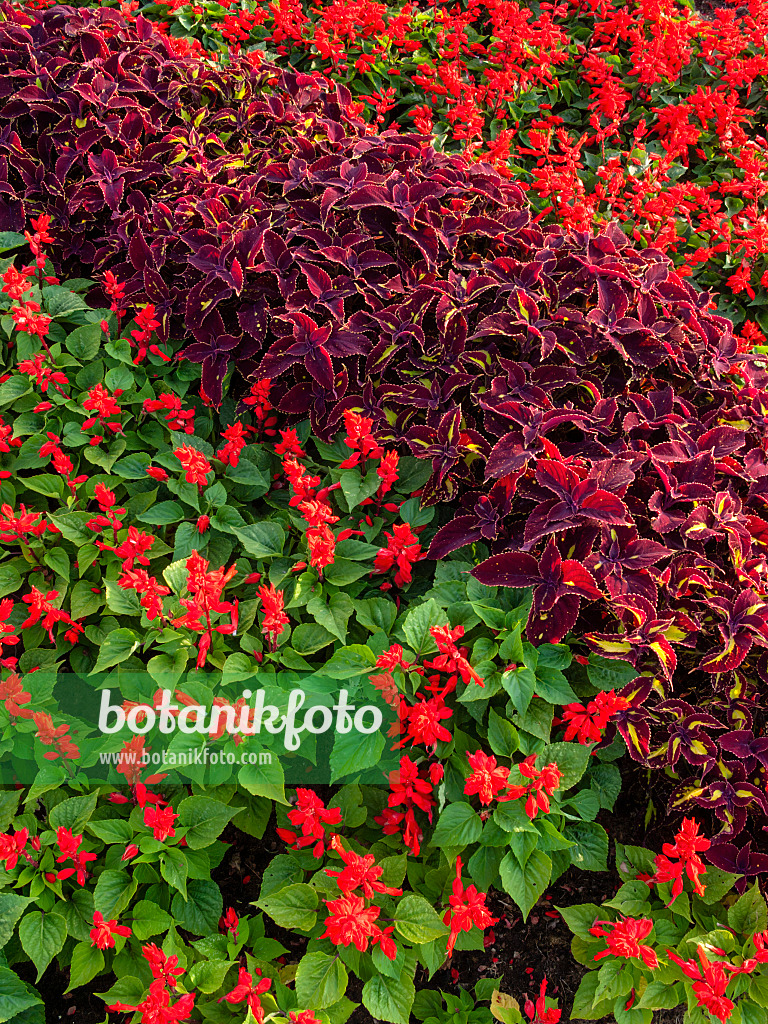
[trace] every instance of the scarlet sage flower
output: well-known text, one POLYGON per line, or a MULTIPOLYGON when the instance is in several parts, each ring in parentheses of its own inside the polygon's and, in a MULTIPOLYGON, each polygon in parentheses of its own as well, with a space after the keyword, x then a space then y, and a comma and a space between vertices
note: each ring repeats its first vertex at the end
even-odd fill
POLYGON ((702 945, 698 945, 697 949, 699 964, 691 959, 685 961, 672 950, 667 949, 667 953, 671 960, 680 967, 684 975, 694 981, 692 988, 697 1000, 698 1005, 705 1008, 722 1023, 728 1021, 734 1009, 734 1002, 725 995, 727 987, 734 974, 743 973, 741 969, 729 964, 718 961, 710 962, 702 945), (727 976, 726 971, 730 972, 731 977, 727 976))
POLYGON ((598 952, 592 959, 596 961, 611 956, 642 959, 649 969, 654 970, 658 969, 658 958, 652 947, 641 943, 648 937, 653 928, 653 921, 649 919, 635 919, 627 917, 617 922, 598 922, 588 931, 596 937, 605 937, 608 949, 598 952))
POLYGON ((531 820, 535 819, 539 811, 548 814, 550 807, 549 798, 559 786, 562 774, 555 763, 550 763, 540 770, 535 767, 536 754, 529 756, 517 766, 522 775, 532 781, 528 784, 520 785, 510 785, 505 794, 499 797, 500 802, 526 796, 525 812, 531 820))
POLYGON ((142 953, 149 965, 153 978, 162 980, 171 987, 176 987, 178 977, 184 973, 184 969, 178 966, 179 962, 176 955, 167 956, 159 947, 152 943, 142 947, 142 953))
POLYGON ((31 693, 26 692, 23 688, 20 677, 15 673, 11 673, 6 679, 0 682, 0 699, 11 718, 21 718, 28 719, 32 718, 32 710, 22 706, 31 702, 31 693))
POLYGON ((629 702, 614 691, 602 691, 585 706, 575 703, 565 706, 562 717, 563 721, 568 723, 564 738, 566 742, 576 739, 582 744, 586 744, 599 742, 608 723, 615 713, 629 707, 629 702))
POLYGON ((389 572, 394 566, 396 570, 394 578, 395 585, 400 587, 412 581, 412 565, 425 557, 417 538, 412 532, 409 523, 393 524, 392 533, 384 531, 388 542, 387 547, 379 550, 374 561, 374 571, 378 573, 389 572))
POLYGON ((284 598, 283 592, 275 589, 274 585, 261 586, 257 592, 262 603, 264 615, 261 630, 267 637, 272 651, 276 650, 278 638, 289 623, 289 617, 283 612, 284 598))
POLYGON ((167 990, 164 979, 160 978, 151 983, 147 998, 137 1005, 117 1003, 107 1007, 110 1012, 137 1012, 141 1014, 143 1022, 155 1022, 165 1024, 175 1024, 188 1019, 194 1008, 195 993, 188 993, 172 1004, 170 992, 167 990))
POLYGON ((365 899, 372 899, 376 893, 394 896, 402 895, 402 889, 390 887, 380 881, 384 869, 375 864, 374 854, 358 855, 354 851, 345 849, 340 836, 333 835, 329 844, 330 849, 339 854, 345 866, 341 871, 325 868, 326 874, 335 879, 342 893, 349 894, 361 887, 365 899))
POLYGON ((662 846, 662 853, 655 858, 656 872, 651 881, 659 884, 673 882, 670 906, 683 891, 683 873, 693 882, 695 892, 699 895, 704 895, 705 887, 699 877, 706 872, 706 867, 698 854, 709 849, 711 844, 708 839, 698 834, 699 824, 693 819, 684 818, 674 844, 666 843, 662 846), (680 858, 674 863, 670 858, 680 858))
POLYGON ((131 935, 131 929, 126 926, 118 925, 117 920, 113 919, 106 921, 101 913, 97 911, 93 917, 94 927, 90 930, 91 944, 101 950, 115 947, 115 936, 127 937, 131 935))
POLYGON ((160 841, 164 841, 168 838, 172 838, 176 835, 174 823, 178 815, 174 812, 172 807, 159 808, 155 806, 146 806, 144 810, 143 822, 145 826, 152 829, 154 838, 160 841))
POLYGON ((219 920, 219 930, 226 933, 228 932, 232 937, 233 941, 237 941, 239 925, 239 919, 235 909, 230 907, 219 920))
POLYGON ((432 749, 438 741, 450 742, 453 734, 441 724, 442 720, 452 717, 452 711, 444 703, 440 697, 433 697, 426 699, 423 695, 419 694, 414 704, 407 708, 407 712, 401 720, 405 728, 405 734, 396 746, 402 747, 409 742, 415 745, 421 744, 432 749))
POLYGON ((292 428, 284 431, 280 430, 281 440, 275 447, 275 453, 281 456, 289 454, 298 458, 306 457, 306 454, 301 447, 296 430, 292 428))
POLYGON ((28 618, 21 625, 21 629, 26 629, 40 622, 43 628, 47 631, 51 643, 54 644, 53 627, 56 622, 62 621, 72 625, 72 620, 67 612, 59 608, 55 608, 52 603, 59 597, 59 592, 54 590, 43 593, 32 585, 30 594, 22 596, 22 600, 30 606, 28 618))
POLYGON ((461 880, 462 866, 461 858, 456 859, 456 876, 452 884, 452 894, 449 900, 449 907, 444 916, 444 923, 448 925, 450 930, 447 947, 448 958, 451 957, 460 931, 470 931, 474 925, 482 930, 497 923, 498 919, 492 917, 486 905, 487 895, 479 892, 473 884, 465 889, 461 880))
POLYGON ((481 804, 486 805, 490 804, 497 794, 508 786, 509 769, 502 766, 497 766, 496 758, 479 750, 474 754, 467 755, 472 772, 466 779, 464 789, 465 795, 478 795, 481 804))
POLYGON ((450 625, 430 627, 430 634, 434 639, 440 653, 436 658, 424 662, 424 669, 437 669, 450 675, 447 685, 451 689, 455 688, 457 680, 456 673, 467 686, 472 681, 484 688, 483 680, 467 661, 468 648, 458 648, 455 641, 464 635, 464 627, 459 625, 452 629, 450 625))
POLYGON ((11 871, 16 865, 20 856, 23 852, 29 837, 29 832, 26 827, 12 834, 0 834, 0 861, 4 862, 5 871, 11 871))
POLYGON ((361 952, 366 952, 370 940, 377 931, 376 921, 381 911, 379 907, 373 906, 366 907, 363 897, 349 893, 337 899, 325 901, 329 914, 325 921, 326 929, 321 938, 328 937, 336 945, 354 945, 361 952))
MULTIPOLYGON (((264 1010, 258 997, 267 991, 271 985, 270 978, 261 978, 254 987, 252 975, 242 965, 239 969, 237 986, 224 997, 229 1004, 237 1004, 245 1001, 258 1024, 264 1021, 264 1010)), ((255 973, 260 975, 260 971, 256 969, 255 973)))
POLYGON ((185 471, 185 478, 187 482, 195 484, 200 488, 206 485, 208 474, 212 472, 212 468, 204 454, 190 445, 183 445, 174 451, 174 455, 180 462, 185 471))
POLYGON ((311 790, 304 788, 296 788, 296 805, 287 815, 290 824, 299 829, 301 834, 282 828, 277 828, 277 832, 283 840, 299 849, 312 845, 314 857, 319 858, 324 854, 326 842, 326 825, 339 825, 342 820, 341 808, 326 808, 324 802, 311 790))
POLYGON ((526 1000, 524 1007, 525 1012, 532 1024, 558 1024, 561 1018, 562 1011, 553 1007, 546 1008, 546 990, 548 982, 545 975, 541 983, 540 992, 535 1004, 529 999, 526 1000))
POLYGON ((318 574, 322 577, 323 569, 334 562, 335 554, 336 538, 332 531, 326 524, 318 528, 311 528, 307 530, 305 535, 309 551, 310 560, 309 564, 318 570, 318 574))

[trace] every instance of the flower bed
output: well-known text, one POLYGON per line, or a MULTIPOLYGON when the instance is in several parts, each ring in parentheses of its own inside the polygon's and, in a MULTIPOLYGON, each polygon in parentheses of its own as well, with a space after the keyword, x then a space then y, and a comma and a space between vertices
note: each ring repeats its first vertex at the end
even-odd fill
POLYGON ((601 1019, 640 1024, 687 1003, 687 1023, 763 1019, 768 916, 759 881, 768 869, 764 687, 768 629, 765 496, 765 365, 663 251, 613 224, 596 234, 545 223, 507 172, 363 119, 349 89, 244 53, 217 64, 157 33, 148 20, 107 10, 6 6, 0 24, 3 106, 0 110, 0 336, 6 355, 0 387, 0 936, 0 1012, 15 1024, 45 1019, 39 990, 77 999, 97 990, 113 1021, 327 1024, 370 1022, 601 1019), (537 964, 522 978, 509 940, 566 924, 573 932, 572 958, 585 968, 577 990, 537 964), (649 812, 670 811, 645 849, 639 825, 628 837, 620 790, 634 793, 640 772, 652 779, 649 812))
POLYGON ((513 0, 448 4, 322 4, 200 1, 139 4, 134 0, 120 9, 150 17, 179 46, 226 59, 228 54, 246 53, 255 62, 271 56, 350 88, 358 110, 373 123, 435 133, 439 146, 488 160, 524 187, 537 217, 583 230, 617 220, 633 241, 667 251, 682 273, 718 293, 719 311, 740 325, 746 347, 764 342, 767 264, 765 222, 766 162, 764 129, 766 12, 759 0, 740 7, 732 0, 705 19, 686 3, 570 2, 521 6, 513 0))

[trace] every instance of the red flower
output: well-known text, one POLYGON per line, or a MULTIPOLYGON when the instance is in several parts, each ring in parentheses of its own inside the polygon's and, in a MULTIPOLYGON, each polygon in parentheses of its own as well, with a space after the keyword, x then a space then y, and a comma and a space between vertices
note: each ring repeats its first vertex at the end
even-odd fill
MULTIPOLYGON (((252 975, 242 965, 239 969, 238 982, 237 986, 224 997, 229 1004, 235 1004, 246 1001, 248 1006, 256 1021, 260 1024, 264 1019, 264 1010, 258 997, 270 988, 272 982, 267 978, 261 978, 254 987, 252 975)), ((260 970, 256 969, 255 973, 260 974, 260 970)))
POLYGON ((91 944, 102 950, 115 947, 115 936, 131 936, 131 931, 130 927, 118 925, 116 919, 106 921, 101 913, 96 911, 93 917, 94 927, 90 930, 91 944))
POLYGON ((532 1024, 557 1024, 560 1020, 562 1011, 555 1008, 546 1008, 546 995, 547 979, 545 975, 542 981, 539 995, 535 1004, 529 999, 525 1002, 524 1009, 532 1024))
POLYGON ((284 598, 283 592, 275 589, 274 584, 268 586, 262 586, 257 590, 263 606, 264 616, 262 624, 262 631, 268 638, 273 650, 276 650, 277 639, 289 623, 289 617, 283 612, 284 598))
POLYGON ((142 953, 147 960, 152 973, 153 979, 161 979, 171 987, 176 987, 178 977, 184 973, 184 969, 178 966, 179 961, 176 955, 167 956, 160 948, 153 944, 150 944, 142 947, 142 953))
POLYGON ((655 857, 656 873, 651 881, 660 884, 673 881, 671 905, 683 890, 683 872, 685 872, 693 883, 695 892, 699 895, 704 895, 705 887, 700 880, 700 876, 706 872, 706 867, 698 854, 709 849, 711 842, 698 834, 699 825, 694 819, 684 818, 674 844, 665 843, 662 847, 663 853, 655 857), (680 858, 676 864, 671 861, 670 857, 680 858))
POLYGON ((476 926, 483 930, 497 923, 498 919, 492 917, 486 905, 486 894, 478 892, 475 886, 471 885, 465 889, 461 880, 462 865, 461 858, 456 859, 456 877, 453 881, 449 907, 444 916, 444 923, 449 925, 450 931, 447 947, 448 956, 451 957, 460 931, 470 931, 472 927, 476 926))
POLYGON ((379 907, 373 906, 366 907, 363 897, 350 894, 325 902, 330 914, 325 920, 326 930, 320 938, 329 938, 336 945, 354 945, 361 953, 367 950, 369 941, 380 931, 375 923, 381 911, 379 907))
POLYGON ((326 524, 318 528, 311 528, 306 531, 306 538, 309 550, 310 560, 309 564, 317 569, 320 576, 327 565, 334 563, 336 539, 332 531, 326 524))
POLYGON ((154 838, 160 841, 165 841, 165 839, 175 837, 176 833, 174 827, 174 823, 177 816, 172 807, 158 808, 157 806, 149 805, 144 808, 144 815, 143 822, 145 826, 152 829, 154 838))
POLYGON ((296 807, 287 813, 288 820, 296 828, 301 829, 301 835, 283 828, 278 828, 277 832, 283 840, 294 845, 298 849, 313 845, 313 855, 318 858, 324 854, 326 839, 326 825, 337 825, 341 823, 342 815, 340 808, 326 808, 324 802, 311 790, 304 788, 296 788, 296 807))
POLYGON ((387 547, 379 550, 374 560, 375 572, 384 573, 396 566, 394 581, 396 586, 400 587, 412 581, 412 566, 418 561, 425 557, 417 538, 412 532, 409 524, 394 524, 391 534, 385 531, 385 536, 388 541, 387 547))
POLYGON ((589 932, 593 935, 606 938, 608 948, 596 954, 593 959, 597 961, 607 956, 611 956, 642 959, 648 968, 654 971, 658 966, 658 958, 652 947, 641 944, 642 940, 648 937, 653 927, 653 921, 649 919, 622 918, 619 922, 597 922, 589 932), (610 927, 612 931, 606 931, 603 925, 610 927))
POLYGON ((342 893, 348 895, 358 888, 362 888, 364 897, 371 900, 377 892, 397 897, 402 894, 402 889, 392 888, 379 881, 384 870, 375 864, 374 854, 358 855, 354 851, 345 849, 339 836, 334 834, 329 844, 330 848, 339 854, 345 866, 340 872, 326 868, 326 874, 330 877, 335 878, 342 893))
POLYGON ((487 755, 480 750, 467 756, 472 772, 465 781, 464 792, 467 795, 477 794, 481 804, 486 805, 490 804, 497 794, 508 786, 509 768, 498 766, 495 757, 487 755))
POLYGON ((154 467, 148 466, 146 471, 149 476, 158 481, 162 482, 168 479, 168 473, 163 469, 159 467, 154 467))
POLYGON ((281 456, 289 454, 299 458, 305 457, 306 453, 302 449, 295 429, 289 429, 284 431, 280 431, 282 441, 275 446, 275 453, 281 456))
POLYGON ((726 1022, 731 1017, 735 1003, 725 996, 726 989, 732 977, 737 974, 744 973, 743 969, 727 963, 708 961, 703 945, 698 945, 697 949, 699 964, 691 959, 684 961, 672 950, 667 949, 667 954, 681 969, 684 975, 694 980, 692 987, 699 1006, 704 1007, 722 1022, 726 1022), (731 972, 731 977, 726 976, 726 971, 731 972))
POLYGON ((185 471, 185 478, 187 482, 197 484, 200 489, 206 484, 208 474, 212 472, 212 468, 204 454, 190 445, 183 445, 174 451, 174 455, 180 462, 185 471))
POLYGON ((509 785, 506 793, 498 799, 502 801, 519 798, 523 796, 527 796, 525 808, 526 813, 531 820, 535 819, 540 810, 544 813, 548 813, 550 808, 549 796, 559 787, 562 774, 555 763, 550 763, 540 770, 535 767, 536 754, 529 756, 517 766, 523 776, 532 780, 528 785, 509 785))
POLYGON ((137 1012, 142 1014, 142 1021, 146 1024, 174 1024, 188 1019, 194 1007, 195 993, 190 993, 183 996, 174 1004, 170 1004, 171 996, 165 985, 164 978, 159 978, 151 983, 147 997, 141 1004, 133 1005, 118 1003, 108 1006, 108 1010, 112 1012, 137 1012))
POLYGON ((25 847, 29 837, 29 832, 26 827, 12 834, 0 834, 0 861, 4 861, 5 871, 11 871, 16 866, 19 857, 22 853, 25 847))

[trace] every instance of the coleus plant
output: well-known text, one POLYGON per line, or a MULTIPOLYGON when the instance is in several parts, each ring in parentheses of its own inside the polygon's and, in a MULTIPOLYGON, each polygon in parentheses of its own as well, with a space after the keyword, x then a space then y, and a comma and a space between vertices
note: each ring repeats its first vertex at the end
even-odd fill
POLYGON ((768 909, 757 882, 736 896, 732 891, 741 876, 706 866, 700 856, 710 845, 694 819, 684 819, 674 843, 664 843, 662 855, 640 847, 616 845, 616 866, 623 883, 614 898, 600 905, 588 904, 560 909, 574 936, 571 948, 576 959, 589 969, 574 999, 573 1015, 593 1021, 612 1013, 619 1024, 651 1024, 655 1010, 686 1006, 685 1024, 757 1022, 764 1018, 768 1001, 768 949, 768 909))
MULTIPOLYGON (((175 56, 170 43, 143 18, 130 22, 113 10, 60 8, 36 13, 7 4, 0 27, 0 75, 19 93, 21 77, 28 79, 28 100, 8 98, 1 115, 10 121, 0 152, 7 161, 7 188, 0 194, 0 228, 22 231, 27 210, 51 216, 55 239, 53 258, 83 272, 109 272, 131 302, 154 304, 161 344, 172 334, 192 337, 184 356, 202 364, 202 393, 218 405, 227 370, 236 364, 246 372, 268 347, 272 378, 291 371, 276 393, 285 412, 312 417, 316 433, 327 437, 329 419, 347 394, 356 406, 362 357, 389 362, 393 349, 383 338, 377 315, 419 296, 434 274, 453 292, 479 238, 513 237, 528 221, 521 190, 488 168, 438 154, 424 139, 400 137, 395 131, 377 137, 355 113, 348 90, 326 91, 313 77, 239 59, 220 69, 208 61, 175 56)), ((419 328, 392 309, 387 330, 418 345, 419 328)))

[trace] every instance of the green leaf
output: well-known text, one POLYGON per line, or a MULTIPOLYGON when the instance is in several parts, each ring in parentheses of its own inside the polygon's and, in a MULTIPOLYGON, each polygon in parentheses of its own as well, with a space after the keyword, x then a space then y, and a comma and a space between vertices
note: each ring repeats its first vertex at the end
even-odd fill
POLYGON ((140 616, 142 611, 138 594, 133 590, 127 590, 120 587, 116 581, 105 581, 107 597, 107 609, 117 615, 140 616))
POLYGON ((32 898, 9 893, 1 893, 0 898, 0 948, 5 946, 13 934, 17 922, 29 904, 36 901, 32 898))
POLYGON ((173 918, 155 903, 145 900, 141 900, 133 906, 133 921, 132 926, 134 935, 140 942, 144 942, 155 935, 167 933, 173 925, 173 918))
POLYGON ((0 405, 6 405, 12 403, 32 390, 30 379, 25 376, 18 375, 11 377, 0 385, 0 405))
POLYGON ((488 728, 488 741, 493 753, 507 758, 519 748, 519 739, 516 729, 492 709, 489 713, 488 728))
POLYGON ((32 1007, 43 1005, 39 996, 22 981, 15 972, 4 966, 0 966, 0 1024, 14 1021, 32 1007))
POLYGON ((55 317, 62 317, 77 310, 86 309, 88 304, 81 297, 63 285, 50 285, 42 287, 42 293, 44 308, 49 315, 55 317))
POLYGON ((62 827, 71 829, 74 835, 81 834, 96 807, 99 793, 95 792, 87 796, 73 797, 62 801, 51 810, 49 817, 50 826, 54 829, 62 827))
POLYGON ((65 340, 65 345, 68 351, 78 360, 82 363, 90 362, 96 357, 99 351, 103 334, 100 324, 96 323, 78 327, 68 334, 65 340))
POLYGON ((138 648, 140 641, 140 636, 132 630, 125 628, 120 628, 109 633, 100 648, 96 664, 90 674, 94 675, 127 659, 138 648))
POLYGON ((73 588, 70 595, 70 606, 72 619, 81 619, 97 612, 103 603, 103 598, 100 593, 93 593, 92 584, 82 579, 73 588))
POLYGON ((619 769, 613 764, 597 764, 590 769, 589 776, 591 788, 597 795, 601 808, 611 811, 621 790, 622 781, 619 769))
POLYGON ((760 891, 759 884, 756 880, 752 887, 745 892, 728 910, 728 925, 741 935, 746 936, 764 931, 768 926, 768 913, 766 909, 766 903, 760 891))
POLYGON ((147 478, 147 468, 150 464, 151 460, 149 455, 143 452, 132 453, 118 460, 112 467, 112 473, 125 479, 136 480, 143 480, 147 478))
POLYGON ((86 984, 103 971, 105 963, 103 953, 90 942, 83 941, 78 943, 73 949, 70 967, 70 981, 67 992, 86 984))
POLYGON ((375 1019, 392 1022, 396 1024, 408 1024, 415 995, 415 987, 412 980, 404 976, 396 979, 379 974, 365 983, 362 994, 363 1004, 375 1019))
POLYGON ((317 917, 318 895, 312 887, 303 883, 297 883, 285 887, 257 901, 256 905, 271 917, 279 927, 309 932, 313 928, 317 917))
POLYGON ((572 1017, 576 1020, 598 1020, 609 1015, 612 1010, 612 1000, 596 1000, 595 996, 599 983, 599 971, 589 971, 582 979, 575 996, 572 1011, 572 1017))
POLYGON ((15 567, 8 565, 0 566, 0 599, 18 590, 22 582, 22 578, 18 571, 15 567))
POLYGON ((355 644, 338 649, 325 664, 323 668, 323 675, 334 680, 341 680, 363 675, 367 675, 376 664, 376 657, 367 645, 355 644))
POLYGON ((231 531, 241 542, 247 553, 257 558, 269 558, 278 556, 282 554, 285 541, 285 533, 279 524, 269 521, 263 521, 240 528, 234 527, 231 531))
POLYGON ((297 653, 304 656, 313 654, 334 642, 334 635, 317 623, 302 623, 293 630, 291 637, 291 645, 297 653))
POLYGON ((215 993, 222 986, 224 979, 232 964, 229 960, 216 959, 200 961, 194 964, 190 970, 189 977, 189 986, 207 994, 215 993))
POLYGON ((174 847, 168 847, 160 855, 160 868, 163 879, 173 888, 179 891, 184 897, 187 893, 188 863, 186 855, 180 850, 174 847))
POLYGON ((502 684, 509 695, 515 708, 520 715, 525 715, 530 705, 535 692, 536 684, 536 677, 533 671, 525 666, 521 666, 516 669, 502 673, 502 684))
POLYGON ((173 898, 171 912, 178 926, 197 935, 205 935, 217 932, 219 919, 223 912, 223 898, 218 885, 210 879, 190 879, 187 888, 187 900, 178 892, 173 898))
POLYGON ((343 592, 332 595, 327 605, 323 596, 318 596, 311 599, 306 606, 307 613, 313 616, 316 622, 334 636, 342 643, 346 641, 348 621, 354 610, 355 606, 349 596, 343 592))
POLYGON ((403 632, 409 648, 418 656, 436 650, 436 643, 429 633, 430 627, 447 624, 447 614, 432 598, 407 612, 403 627, 403 632))
POLYGON ((300 1006, 310 1009, 324 1009, 332 1006, 342 998, 346 990, 348 979, 347 971, 337 956, 332 956, 319 951, 304 955, 298 966, 295 979, 297 1000, 300 1006))
POLYGON ((45 551, 44 560, 45 564, 66 581, 69 581, 71 569, 70 557, 62 547, 53 547, 45 551))
POLYGON ((343 472, 340 477, 341 489, 345 497, 350 512, 364 500, 374 495, 377 491, 382 482, 375 468, 369 470, 363 479, 358 469, 351 469, 343 472))
POLYGON ((37 981, 41 977, 55 955, 63 948, 67 935, 66 921, 56 913, 43 913, 35 910, 24 917, 19 926, 19 937, 22 947, 37 968, 37 981))
POLYGON ((94 891, 94 909, 99 912, 108 920, 118 917, 128 906, 137 888, 138 883, 126 872, 112 869, 105 869, 98 877, 94 891))
POLYGON ((540 661, 536 671, 536 694, 553 705, 567 705, 578 701, 578 697, 568 683, 566 678, 562 672, 555 668, 543 666, 540 661))
POLYGON ((380 763, 385 743, 384 732, 365 734, 352 730, 347 733, 336 733, 332 752, 330 757, 331 783, 350 774, 361 772, 380 763))
POLYGON ((84 512, 72 512, 59 515, 48 513, 48 518, 60 531, 65 539, 78 546, 91 542, 94 536, 92 531, 87 528, 86 523, 92 516, 84 512))
POLYGON ((482 832, 482 822, 479 816, 468 803, 458 801, 449 804, 443 809, 431 840, 431 846, 456 848, 466 846, 478 840, 482 832))
POLYGON ((603 827, 594 822, 586 821, 567 824, 563 830, 565 837, 575 844, 569 851, 571 862, 582 870, 599 871, 607 871, 608 837, 603 827))
POLYGON ((550 857, 535 848, 522 868, 513 851, 507 853, 501 863, 499 871, 503 888, 511 896, 522 912, 525 921, 531 910, 545 891, 551 878, 552 864, 550 857))
POLYGON ((430 903, 422 897, 414 894, 407 894, 401 900, 396 909, 394 919, 396 931, 404 937, 409 942, 419 944, 428 942, 442 935, 447 934, 448 929, 430 903))
POLYGON ((565 791, 573 786, 581 779, 585 772, 590 759, 591 746, 574 743, 558 742, 549 745, 543 749, 536 759, 536 767, 540 769, 550 763, 555 763, 563 774, 560 780, 559 792, 565 791))
POLYGON ((600 690, 607 690, 620 689, 638 676, 638 670, 630 664, 621 660, 605 658, 592 652, 590 656, 587 671, 590 684, 600 690))
POLYGON ((190 849, 200 849, 208 846, 216 840, 228 823, 239 811, 240 807, 232 807, 217 800, 202 796, 189 796, 178 805, 179 824, 187 828, 186 841, 190 849))
POLYGON ((13 819, 16 816, 21 795, 21 790, 9 790, 5 791, 0 791, 0 833, 5 832, 13 819))
POLYGON ((139 522, 151 525, 167 525, 179 522, 185 518, 186 514, 182 506, 177 501, 169 500, 158 503, 136 517, 139 522))

